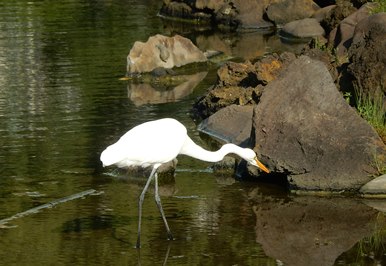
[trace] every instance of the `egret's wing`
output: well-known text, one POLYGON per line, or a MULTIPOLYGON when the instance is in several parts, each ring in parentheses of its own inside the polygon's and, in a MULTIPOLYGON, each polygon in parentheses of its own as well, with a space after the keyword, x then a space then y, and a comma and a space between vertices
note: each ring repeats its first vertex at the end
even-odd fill
MULTIPOLYGON (((108 147, 102 154, 106 152, 106 156, 105 157, 110 159, 108 165, 115 164, 121 167, 136 165, 145 166, 157 163, 165 163, 175 158, 179 153, 187 135, 186 134, 186 128, 176 120, 168 119, 163 119, 142 124, 133 128, 125 134, 114 144, 108 147)), ((101 159, 104 164, 103 160, 101 155, 101 159)))

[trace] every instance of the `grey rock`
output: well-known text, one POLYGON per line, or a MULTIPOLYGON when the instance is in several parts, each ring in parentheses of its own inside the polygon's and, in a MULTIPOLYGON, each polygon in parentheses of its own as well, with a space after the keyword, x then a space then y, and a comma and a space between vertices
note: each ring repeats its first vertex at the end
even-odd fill
POLYGON ((273 1, 267 8, 266 13, 269 19, 277 25, 284 25, 289 22, 302 19, 311 17, 316 11, 320 9, 318 5, 311 0, 281 0, 277 1, 273 1))
POLYGON ((308 39, 314 37, 323 36, 325 33, 324 29, 320 26, 319 22, 314 18, 307 18, 305 19, 293 21, 288 23, 282 28, 281 35, 287 38, 301 38, 308 39))
POLYGON ((312 17, 316 19, 317 19, 318 23, 319 22, 323 21, 328 15, 331 11, 331 10, 337 6, 333 5, 330 5, 325 7, 324 7, 318 10, 314 13, 312 17))
POLYGON ((220 110, 201 122, 198 127, 199 131, 209 135, 223 142, 229 143, 233 143, 237 145, 244 146, 249 142, 250 134, 251 134, 252 122, 253 106, 251 105, 247 106, 231 105, 220 110))
POLYGON ((378 196, 381 196, 382 193, 386 198, 386 174, 385 174, 374 179, 364 185, 360 188, 360 192, 363 194, 371 195, 378 194, 378 196))

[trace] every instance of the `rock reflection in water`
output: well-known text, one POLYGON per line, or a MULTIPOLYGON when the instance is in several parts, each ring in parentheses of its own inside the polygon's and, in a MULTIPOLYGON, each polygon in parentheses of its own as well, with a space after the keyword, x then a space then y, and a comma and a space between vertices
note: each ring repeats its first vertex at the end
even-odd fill
POLYGON ((353 247, 359 241, 374 234, 374 229, 377 224, 377 211, 354 199, 333 197, 327 198, 303 196, 286 199, 271 198, 267 196, 262 196, 260 189, 255 189, 248 194, 256 217, 256 241, 262 245, 266 255, 281 261, 286 265, 333 265, 339 255, 353 247))
POLYGON ((158 84, 154 82, 144 83, 139 83, 129 82, 128 87, 128 98, 137 106, 148 104, 157 104, 161 103, 174 102, 179 100, 191 94, 194 89, 206 76, 208 72, 200 72, 195 74, 189 75, 179 75, 177 78, 183 82, 171 88, 169 88, 161 84, 157 85, 158 84))
POLYGON ((282 41, 278 35, 271 30, 250 30, 233 32, 229 31, 215 31, 210 27, 206 27, 203 25, 194 25, 168 20, 163 20, 164 30, 167 35, 180 34, 183 36, 188 36, 197 46, 201 51, 213 50, 222 52, 227 56, 239 58, 243 58, 245 60, 254 60, 263 56, 269 52, 291 51, 298 54, 303 48, 304 44, 289 44, 282 41))

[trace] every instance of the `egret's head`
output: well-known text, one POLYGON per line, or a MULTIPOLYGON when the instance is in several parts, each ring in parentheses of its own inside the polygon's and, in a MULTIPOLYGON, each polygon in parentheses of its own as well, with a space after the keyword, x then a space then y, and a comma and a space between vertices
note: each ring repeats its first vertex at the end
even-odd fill
POLYGON ((119 150, 117 150, 114 144, 109 146, 101 153, 100 159, 103 165, 103 167, 109 166, 115 164, 118 160, 118 156, 120 155, 119 150))
POLYGON ((263 171, 267 173, 269 173, 270 172, 268 168, 261 163, 257 158, 257 156, 255 152, 251 149, 246 148, 245 151, 246 161, 252 165, 253 165, 259 168, 263 171))

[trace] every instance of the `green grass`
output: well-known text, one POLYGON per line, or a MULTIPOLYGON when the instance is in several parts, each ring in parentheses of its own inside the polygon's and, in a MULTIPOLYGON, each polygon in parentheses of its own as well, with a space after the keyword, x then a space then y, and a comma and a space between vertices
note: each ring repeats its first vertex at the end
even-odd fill
POLYGON ((373 0, 372 2, 378 3, 378 7, 374 8, 371 13, 376 14, 374 13, 386 12, 386 0, 373 0))
POLYGON ((376 169, 377 173, 375 176, 379 176, 385 174, 386 174, 386 161, 384 157, 384 156, 379 155, 375 153, 372 155, 374 156, 372 166, 376 169))
POLYGON ((385 224, 385 215, 380 212, 377 216, 374 231, 372 236, 366 237, 357 243, 357 257, 360 262, 360 258, 367 257, 373 256, 376 257, 381 258, 384 252, 386 240, 386 231, 384 226, 385 224))
POLYGON ((385 144, 386 142, 386 120, 385 111, 383 105, 383 97, 382 93, 377 96, 370 97, 369 95, 361 93, 358 89, 356 92, 356 106, 358 111, 360 115, 372 125, 382 139, 385 144))
MULTIPOLYGON (((357 90, 356 91, 356 107, 360 115, 375 129, 382 140, 386 145, 386 117, 385 110, 383 104, 383 93, 378 93, 377 96, 370 97, 368 94, 364 94, 357 90)), ((386 158, 383 156, 379 156, 376 154, 374 154, 374 166, 378 173, 378 175, 386 174, 386 158)))

